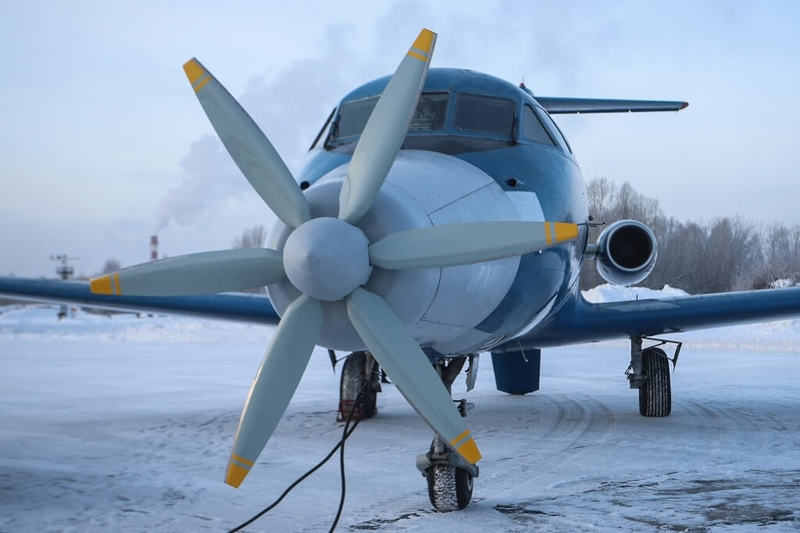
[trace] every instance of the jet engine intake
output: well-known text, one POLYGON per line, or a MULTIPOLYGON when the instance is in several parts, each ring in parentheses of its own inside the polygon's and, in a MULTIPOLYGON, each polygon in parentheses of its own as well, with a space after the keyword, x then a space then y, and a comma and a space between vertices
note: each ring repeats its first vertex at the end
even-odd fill
POLYGON ((655 265, 657 257, 657 243, 654 233, 644 224, 635 220, 621 220, 611 224, 603 230, 598 238, 595 256, 597 269, 602 278, 611 283, 621 285, 632 285, 643 281, 650 273, 655 265))

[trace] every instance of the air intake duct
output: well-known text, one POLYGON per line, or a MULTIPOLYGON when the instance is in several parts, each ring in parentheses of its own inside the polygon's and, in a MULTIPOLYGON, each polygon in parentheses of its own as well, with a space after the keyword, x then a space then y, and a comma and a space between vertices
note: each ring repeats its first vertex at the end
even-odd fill
POLYGON ((643 281, 650 273, 655 265, 657 257, 657 241, 652 231, 644 224, 635 220, 622 220, 613 223, 603 230, 598 238, 596 248, 596 266, 599 273, 604 279, 610 283, 621 285, 632 285, 643 281))

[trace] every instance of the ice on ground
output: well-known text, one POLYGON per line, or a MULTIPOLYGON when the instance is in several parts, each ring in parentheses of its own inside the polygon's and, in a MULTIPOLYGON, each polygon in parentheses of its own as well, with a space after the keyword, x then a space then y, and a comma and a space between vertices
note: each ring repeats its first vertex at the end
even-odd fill
MULTIPOLYGON (((800 337, 794 320, 759 331, 724 328, 684 335, 686 343, 673 379, 673 415, 665 419, 639 417, 637 392, 629 390, 623 372, 629 360, 626 343, 588 344, 542 351, 542 390, 523 397, 496 392, 491 364, 482 364, 476 389, 465 395, 463 377, 454 386, 454 395, 476 404, 467 419, 483 455, 472 504, 463 512, 441 514, 431 511, 425 482, 414 466, 415 455, 426 452, 431 433, 394 387, 386 384, 378 399, 378 416, 361 423, 346 446, 347 497, 339 531, 770 531, 798 531, 800 524, 800 337)), ((58 322, 55 307, 0 308, 0 532, 35 531, 223 531, 237 525, 277 497, 286 486, 328 452, 343 428, 336 420, 339 381, 323 349, 316 350, 293 401, 246 482, 236 491, 221 482, 241 408, 273 328, 190 318, 76 315, 75 319, 58 322)), ((328 531, 339 499, 338 463, 334 460, 296 489, 284 502, 246 531, 328 531)))

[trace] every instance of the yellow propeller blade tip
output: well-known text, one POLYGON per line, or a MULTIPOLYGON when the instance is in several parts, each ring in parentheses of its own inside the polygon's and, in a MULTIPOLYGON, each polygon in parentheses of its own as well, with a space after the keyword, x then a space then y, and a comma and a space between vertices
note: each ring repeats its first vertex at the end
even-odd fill
POLYGON ((249 472, 249 469, 232 461, 230 461, 227 468, 225 480, 225 483, 237 489, 249 472))
POLYGON ((412 48, 429 54, 432 50, 436 35, 435 33, 425 27, 420 33, 417 38, 413 43, 412 48))
POLYGON ((481 457, 479 450, 469 430, 467 429, 451 441, 451 443, 463 458, 467 460, 471 464, 475 464, 481 457))
POLYGON ((473 438, 469 438, 468 440, 458 447, 458 451, 470 464, 474 464, 481 459, 481 455, 479 450, 473 438))
POLYGON ((193 84, 199 80, 206 72, 202 65, 195 59, 197 58, 192 58, 183 65, 183 68, 191 84, 193 84))
POLYGON ((183 68, 191 84, 196 92, 203 88, 211 79, 211 75, 208 72, 196 58, 192 58, 183 65, 183 68))
POLYGON ((90 279, 90 292, 95 294, 114 295, 120 295, 119 273, 115 273, 108 275, 102 276, 90 279))

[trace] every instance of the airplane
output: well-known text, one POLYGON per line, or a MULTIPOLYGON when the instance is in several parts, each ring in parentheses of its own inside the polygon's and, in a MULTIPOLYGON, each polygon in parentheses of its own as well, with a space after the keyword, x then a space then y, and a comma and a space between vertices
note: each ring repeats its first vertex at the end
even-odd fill
POLYGON ((192 89, 226 149, 247 180, 279 219, 270 230, 267 248, 212 251, 162 259, 80 282, 0 277, 0 294, 13 298, 67 302, 117 309, 159 311, 278 325, 245 401, 224 481, 237 488, 255 464, 292 397, 315 346, 349 352, 342 373, 340 409, 368 419, 374 412, 378 364, 435 434, 428 452, 417 457, 417 466, 427 481, 431 503, 439 512, 465 508, 470 500, 481 453, 466 423, 466 401, 452 401, 451 385, 467 364, 467 389, 474 385, 479 352, 491 352, 497 389, 514 395, 538 391, 541 348, 615 338, 630 338, 629 386, 639 391, 640 414, 650 417, 668 416, 671 411, 670 361, 677 362, 680 343, 671 359, 663 348, 669 341, 655 336, 711 326, 800 315, 800 288, 741 292, 592 304, 584 300, 578 287, 582 262, 593 260, 604 280, 626 285, 642 282, 655 266, 659 247, 652 231, 639 221, 623 220, 606 225, 595 243, 589 243, 590 216, 580 168, 569 144, 551 114, 678 111, 689 105, 681 101, 618 100, 537 96, 527 89, 485 74, 456 68, 429 68, 437 34, 423 28, 393 74, 362 85, 345 96, 323 124, 298 175, 294 177, 259 127, 205 66, 193 58, 183 66, 192 89), (268 297, 228 293, 266 285, 268 297))

